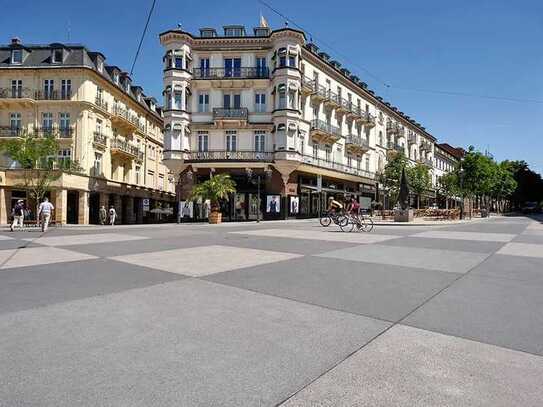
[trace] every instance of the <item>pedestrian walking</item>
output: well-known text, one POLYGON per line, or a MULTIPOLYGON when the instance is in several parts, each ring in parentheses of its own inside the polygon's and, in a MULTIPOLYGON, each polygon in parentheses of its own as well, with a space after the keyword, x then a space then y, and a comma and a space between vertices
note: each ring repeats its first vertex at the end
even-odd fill
POLYGON ((116 211, 113 205, 112 205, 109 210, 109 215, 110 225, 114 225, 115 224, 116 216, 117 216, 116 211))
POLYGON ((54 206, 50 203, 47 197, 43 198, 43 202, 39 204, 38 211, 38 219, 41 219, 41 228, 42 232, 46 232, 51 218, 52 212, 54 210, 54 206))
POLYGON ((106 209, 104 205, 103 204, 100 208, 99 213, 99 220, 101 225, 105 225, 107 221, 107 213, 106 209))
POLYGON ((15 206, 12 211, 13 222, 10 226, 11 231, 13 232, 16 226, 19 225, 20 229, 23 230, 24 228, 24 216, 25 212, 24 201, 22 200, 18 200, 15 206))

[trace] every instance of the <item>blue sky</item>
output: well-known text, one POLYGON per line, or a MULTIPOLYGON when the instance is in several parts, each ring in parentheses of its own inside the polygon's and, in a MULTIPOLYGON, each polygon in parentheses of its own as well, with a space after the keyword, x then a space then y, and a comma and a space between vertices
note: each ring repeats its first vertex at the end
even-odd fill
MULTIPOLYGON (((525 103, 417 92, 400 88, 440 90, 543 101, 543 2, 535 0, 460 0, 449 2, 431 0, 387 1, 344 0, 340 2, 269 0, 270 4, 313 34, 318 44, 365 81, 380 95, 420 122, 441 141, 463 146, 473 145, 482 150, 488 149, 498 159, 525 159, 536 171, 543 172, 543 103, 525 103), (366 73, 365 68, 392 86, 387 88, 366 73), (327 49, 319 40, 332 46, 334 50, 327 49)), ((82 43, 105 54, 109 62, 129 71, 150 5, 151 0, 81 2, 72 0, 46 1, 29 0, 17 2, 0 0, 0 42, 7 43, 12 36, 20 36, 24 42, 41 43, 68 42, 68 26, 70 33, 70 42, 82 43)), ((243 24, 250 28, 257 25, 261 11, 273 27, 283 27, 284 21, 255 0, 205 1, 158 0, 134 75, 134 81, 160 100, 162 85, 161 49, 157 34, 181 23, 184 29, 195 32, 202 26, 221 27, 226 24, 243 24)))

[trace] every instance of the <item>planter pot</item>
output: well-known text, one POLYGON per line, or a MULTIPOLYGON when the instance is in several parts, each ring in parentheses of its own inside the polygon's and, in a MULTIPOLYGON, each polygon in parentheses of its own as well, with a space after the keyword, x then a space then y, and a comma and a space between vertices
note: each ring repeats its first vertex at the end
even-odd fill
POLYGON ((210 224, 220 224, 222 221, 222 213, 218 211, 211 211, 209 215, 208 220, 210 224))

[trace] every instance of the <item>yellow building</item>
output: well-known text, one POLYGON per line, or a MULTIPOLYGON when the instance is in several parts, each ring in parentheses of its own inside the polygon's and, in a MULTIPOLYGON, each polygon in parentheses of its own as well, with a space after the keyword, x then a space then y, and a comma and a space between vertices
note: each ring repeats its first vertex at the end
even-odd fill
MULTIPOLYGON (((173 177, 162 163, 163 143, 163 124, 162 111, 153 97, 146 97, 141 87, 133 85, 130 76, 115 66, 106 65, 104 56, 98 52, 92 52, 81 45, 67 45, 58 43, 46 45, 26 45, 14 38, 8 46, 0 46, 0 139, 18 137, 26 131, 43 135, 50 132, 58 137, 60 146, 56 160, 60 162, 76 161, 83 170, 77 174, 64 173, 53 184, 51 199, 56 208, 55 218, 58 223, 98 223, 100 206, 116 208, 119 223, 141 223, 164 219, 166 215, 159 215, 153 209, 159 208, 165 213, 174 206, 175 188, 173 177)), ((0 160, 0 223, 7 223, 14 202, 18 199, 28 200, 21 186, 21 170, 4 155, 0 160)))

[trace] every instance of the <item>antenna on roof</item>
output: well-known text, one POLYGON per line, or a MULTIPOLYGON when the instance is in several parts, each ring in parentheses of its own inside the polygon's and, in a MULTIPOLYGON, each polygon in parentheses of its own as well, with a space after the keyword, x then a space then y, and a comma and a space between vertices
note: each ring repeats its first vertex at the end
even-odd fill
POLYGON ((177 28, 180 29, 181 29, 181 25, 182 27, 181 23, 177 23, 177 28))
POLYGON ((71 24, 69 19, 67 22, 67 42, 70 42, 71 38, 71 24))

